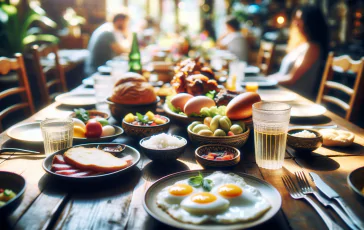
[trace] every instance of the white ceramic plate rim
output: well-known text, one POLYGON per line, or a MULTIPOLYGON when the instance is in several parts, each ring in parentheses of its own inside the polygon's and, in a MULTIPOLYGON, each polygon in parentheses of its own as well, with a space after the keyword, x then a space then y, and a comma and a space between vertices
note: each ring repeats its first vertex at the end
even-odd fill
POLYGON ((313 117, 323 115, 327 110, 324 106, 316 104, 291 104, 292 108, 291 109, 291 117, 313 117), (305 110, 310 111, 304 114, 295 112, 294 106, 296 105, 301 106, 305 106, 308 108, 305 110))
POLYGON ((64 105, 77 106, 84 106, 95 105, 97 102, 94 93, 78 93, 72 92, 70 93, 66 93, 59 95, 55 98, 55 101, 60 103, 64 105), (65 97, 69 97, 70 96, 88 96, 94 98, 94 102, 86 103, 76 103, 78 102, 72 103, 68 103, 63 100, 65 97))
MULTIPOLYGON (((153 217, 161 222, 170 226, 185 229, 191 229, 202 230, 209 229, 213 230, 222 229, 241 229, 250 228, 261 224, 267 221, 273 217, 281 209, 282 199, 280 194, 276 188, 267 182, 251 175, 245 173, 239 172, 231 172, 242 177, 249 183, 248 181, 254 181, 259 184, 268 188, 266 189, 271 189, 271 192, 275 194, 273 199, 272 199, 268 199, 272 205, 271 209, 270 209, 258 219, 252 221, 244 222, 233 224, 206 224, 198 225, 190 224, 179 222, 171 217, 166 213, 157 207, 161 211, 158 213, 154 213, 150 208, 150 202, 154 202, 156 206, 155 201, 147 200, 148 195, 154 189, 158 190, 157 186, 161 183, 167 183, 170 179, 172 184, 177 176, 180 181, 185 175, 185 179, 191 174, 200 172, 204 174, 211 174, 216 170, 189 170, 185 171, 179 172, 163 177, 152 184, 145 193, 143 200, 143 205, 145 210, 153 217), (276 205, 272 204, 272 200, 273 200, 276 205)), ((232 173, 227 171, 221 171, 227 173, 232 173)))
MULTIPOLYGON (((270 102, 291 102, 296 100, 297 96, 295 93, 282 91, 275 92, 271 91, 267 91, 265 92, 261 92, 261 95, 260 95, 263 101, 270 102), (274 96, 276 95, 280 95, 278 97, 282 98, 280 99, 282 100, 274 100, 269 97, 274 96)), ((258 94, 260 94, 259 91, 258 94)))

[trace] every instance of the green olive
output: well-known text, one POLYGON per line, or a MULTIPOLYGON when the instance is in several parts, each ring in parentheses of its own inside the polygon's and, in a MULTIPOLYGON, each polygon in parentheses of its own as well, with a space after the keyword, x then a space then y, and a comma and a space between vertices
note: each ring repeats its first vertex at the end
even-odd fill
POLYGON ((221 129, 216 129, 214 133, 214 136, 226 136, 226 133, 221 129))
POLYGON ((188 127, 188 128, 191 132, 195 126, 199 124, 203 124, 202 123, 198 121, 195 121, 191 123, 188 127))
POLYGON ((217 115, 213 117, 210 123, 210 128, 213 133, 219 126, 219 119, 223 116, 217 115))
POLYGON ((197 133, 202 130, 209 130, 209 127, 203 124, 199 124, 195 126, 192 130, 193 133, 197 133))
POLYGON ((235 135, 240 134, 244 131, 243 130, 242 127, 236 124, 235 124, 230 127, 230 131, 232 131, 235 135))
POLYGON ((198 132, 198 135, 205 136, 213 136, 213 132, 210 130, 202 130, 198 132))

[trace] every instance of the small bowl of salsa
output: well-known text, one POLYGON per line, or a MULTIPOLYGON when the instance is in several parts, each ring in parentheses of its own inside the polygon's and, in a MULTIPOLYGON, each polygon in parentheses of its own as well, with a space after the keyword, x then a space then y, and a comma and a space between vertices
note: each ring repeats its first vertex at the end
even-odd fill
POLYGON ((207 145, 204 145, 200 147, 195 150, 195 158, 196 160, 201 166, 206 167, 230 167, 235 165, 239 163, 240 161, 240 152, 237 148, 225 145, 211 144, 207 145))

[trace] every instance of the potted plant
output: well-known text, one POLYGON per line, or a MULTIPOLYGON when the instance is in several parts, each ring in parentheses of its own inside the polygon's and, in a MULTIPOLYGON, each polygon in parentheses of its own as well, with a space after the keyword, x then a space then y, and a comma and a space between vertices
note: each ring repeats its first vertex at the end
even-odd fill
POLYGON ((15 53, 19 52, 23 52, 26 46, 37 43, 57 43, 58 39, 56 36, 42 33, 42 29, 39 25, 43 25, 50 28, 56 28, 57 24, 47 16, 44 10, 35 2, 27 3, 29 1, 23 0, 18 8, 12 4, 8 4, 4 2, 0 2, 0 56, 11 56, 15 53))

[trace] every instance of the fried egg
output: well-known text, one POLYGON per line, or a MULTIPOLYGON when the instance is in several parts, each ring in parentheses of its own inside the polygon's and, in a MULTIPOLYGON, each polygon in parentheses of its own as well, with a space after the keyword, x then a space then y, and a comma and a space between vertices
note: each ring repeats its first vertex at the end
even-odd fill
POLYGON ((201 192, 193 194, 192 195, 184 199, 181 203, 181 207, 189 213, 196 215, 212 214, 219 213, 226 210, 229 206, 229 201, 221 197, 220 197, 208 192, 201 192))
POLYGON ((262 196, 259 190, 245 183, 244 179, 237 175, 232 173, 227 174, 220 172, 216 172, 204 178, 213 181, 212 189, 209 193, 201 187, 192 187, 188 184, 188 180, 179 181, 172 185, 162 189, 157 196, 157 205, 169 214, 173 218, 179 221, 187 223, 200 224, 210 221, 221 223, 234 223, 252 220, 258 218, 266 212, 271 206, 267 200, 262 196))

